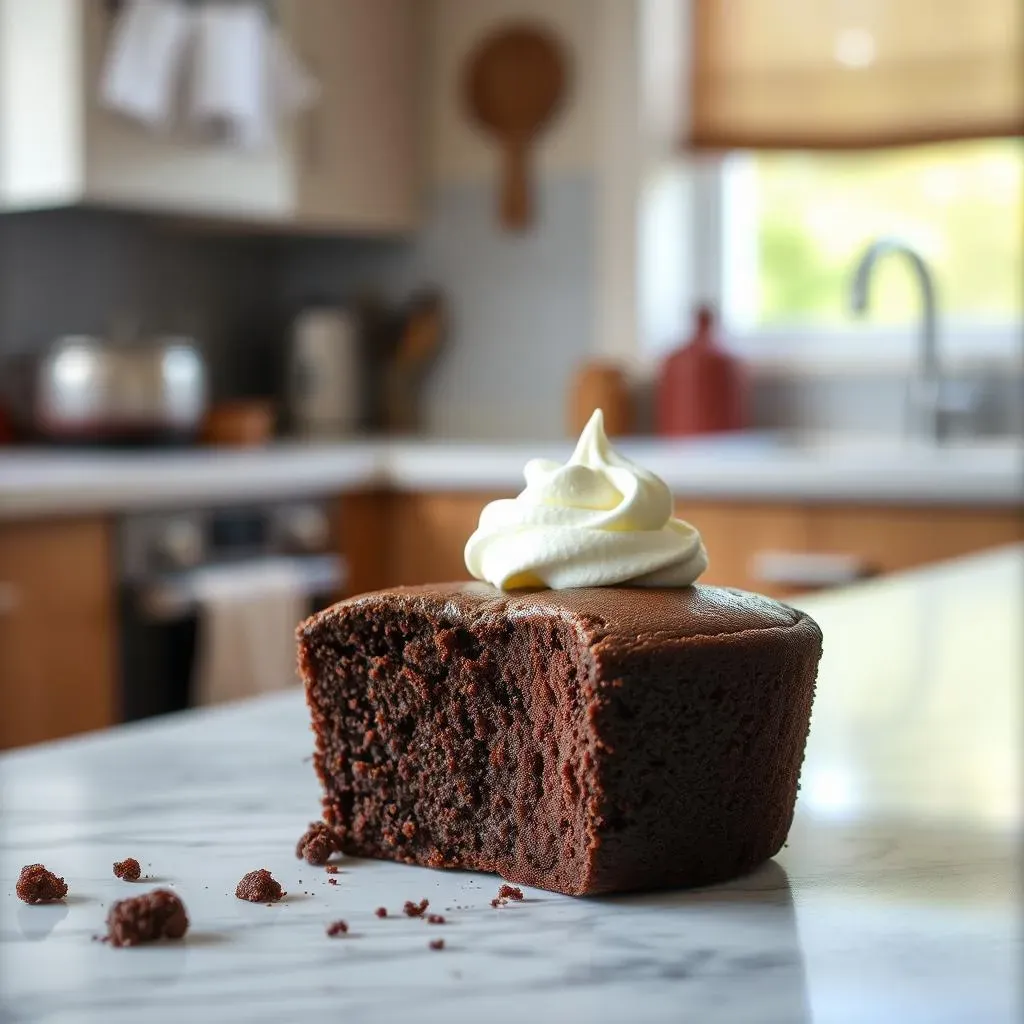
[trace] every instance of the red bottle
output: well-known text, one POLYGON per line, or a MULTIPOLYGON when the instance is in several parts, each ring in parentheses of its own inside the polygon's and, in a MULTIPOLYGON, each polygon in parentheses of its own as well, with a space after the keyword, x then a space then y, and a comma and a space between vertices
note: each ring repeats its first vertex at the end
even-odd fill
POLYGON ((700 306, 697 311, 696 330, 690 342, 670 353, 661 366, 656 388, 655 423, 659 435, 682 436, 739 430, 746 426, 746 380, 741 362, 719 345, 715 335, 712 310, 706 306, 700 306))

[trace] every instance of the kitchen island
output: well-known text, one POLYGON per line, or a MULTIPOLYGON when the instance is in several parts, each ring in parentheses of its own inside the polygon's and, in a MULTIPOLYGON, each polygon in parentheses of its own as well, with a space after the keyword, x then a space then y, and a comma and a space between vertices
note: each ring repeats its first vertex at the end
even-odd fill
POLYGON ((297 692, 29 749, 2 757, 0 1020, 16 1022, 301 1021, 633 1021, 913 1022, 1016 1021, 1020 1011, 1017 840, 1019 836, 1024 597, 1024 548, 1017 547, 800 601, 824 628, 825 648, 798 810, 787 846, 776 860, 736 883, 711 889, 583 900, 527 889, 526 901, 492 909, 498 879, 348 859, 333 877, 294 858, 294 843, 318 808, 306 711, 297 692), (111 902, 160 883, 180 893, 193 923, 184 942, 119 950, 95 941, 111 902), (66 877, 72 891, 63 905, 25 906, 13 896, 18 869, 38 860, 66 877), (232 895, 239 877, 255 867, 268 867, 289 893, 279 905, 245 904, 232 895), (114 879, 110 864, 130 855, 139 859, 148 878, 133 885, 114 879), (401 915, 403 901, 425 898, 447 923, 435 925, 401 915), (324 927, 339 917, 348 921, 349 934, 330 940, 324 927))

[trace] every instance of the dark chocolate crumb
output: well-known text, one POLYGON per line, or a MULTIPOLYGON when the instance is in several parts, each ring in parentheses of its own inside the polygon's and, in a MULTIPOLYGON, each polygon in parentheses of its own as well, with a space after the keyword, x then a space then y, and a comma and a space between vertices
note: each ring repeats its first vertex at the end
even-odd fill
POLYGON ((328 884, 335 885, 335 886, 338 884, 337 879, 332 877, 328 879, 328 884))
POLYGON ((348 924, 343 920, 337 920, 329 925, 326 930, 326 934, 330 937, 337 937, 348 932, 348 924))
POLYGON ((253 902, 265 902, 269 904, 282 898, 285 894, 280 885, 266 868, 262 868, 248 873, 238 883, 235 892, 237 898, 253 902))
POLYGON ((128 881, 138 881, 141 875, 141 866, 137 860, 129 857, 122 861, 113 863, 113 872, 116 877, 128 881))
POLYGON ((435 939, 430 941, 428 945, 431 950, 443 950, 445 946, 444 939, 435 939))
POLYGON ((188 928, 189 922, 184 906, 178 896, 169 890, 158 889, 146 894, 119 901, 112 906, 107 917, 108 939, 114 947, 130 946, 165 939, 182 939, 188 928))
POLYGON ((388 912, 386 907, 381 906, 375 909, 375 914, 377 917, 382 919, 388 917, 388 912))
POLYGON ((54 902, 64 899, 68 892, 68 887, 63 878, 57 876, 40 863, 23 866, 16 884, 16 893, 19 899, 29 904, 54 902))
POLYGON ((506 884, 503 884, 500 888, 498 894, 498 898, 510 899, 516 901, 522 901, 524 898, 522 890, 520 888, 506 884))
POLYGON ((490 902, 491 907, 496 908, 506 905, 508 901, 502 898, 494 897, 490 902))
POLYGON ((308 829, 299 840, 296 847, 296 856, 313 865, 321 865, 326 864, 332 854, 341 849, 336 833, 324 822, 311 822, 308 829))
POLYGON ((445 924, 446 920, 444 916, 439 914, 431 914, 427 916, 427 921, 429 924, 440 925, 445 924))
POLYGON ((411 918, 422 917, 426 911, 429 905, 429 900, 424 898, 417 904, 410 901, 405 901, 403 908, 405 915, 411 918))

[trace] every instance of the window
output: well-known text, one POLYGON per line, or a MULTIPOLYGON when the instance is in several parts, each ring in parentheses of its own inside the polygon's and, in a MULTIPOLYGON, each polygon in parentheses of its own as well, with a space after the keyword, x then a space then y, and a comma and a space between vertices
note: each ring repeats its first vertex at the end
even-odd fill
MULTIPOLYGON (((895 148, 730 151, 728 132, 710 149, 680 152, 679 139, 694 127, 692 16, 697 0, 645 0, 638 53, 640 115, 635 138, 624 133, 617 151, 625 154, 615 172, 634 184, 637 210, 635 296, 624 290, 608 299, 606 319, 615 322, 616 302, 635 301, 637 349, 655 358, 690 335, 693 306, 706 301, 717 307, 724 335, 753 363, 833 369, 903 370, 917 357, 920 292, 908 262, 891 255, 880 261, 872 278, 867 316, 855 317, 849 303, 855 268, 868 243, 881 237, 899 237, 919 252, 931 270, 936 291, 940 350, 958 366, 979 363, 1002 366, 1021 357, 1024 326, 1024 142, 1009 135, 1015 106, 990 121, 1007 136, 895 148)), ((717 56, 725 61, 704 84, 724 88, 735 69, 729 61, 748 57, 764 41, 754 32, 749 52, 724 35, 717 56)), ((755 80, 764 70, 815 75, 827 66, 828 48, 820 63, 801 64, 810 51, 795 54, 784 68, 767 58, 749 69, 755 80)), ((1002 38, 985 30, 981 41, 966 33, 970 60, 956 68, 973 81, 972 67, 1002 38)), ((726 5, 708 0, 703 9, 728 22, 740 8, 759 18, 765 9, 755 2, 726 5)), ((979 32, 1003 9, 1003 0, 962 15, 979 32)), ((884 27, 904 34, 911 49, 938 41, 889 18, 884 27)), ((727 107, 708 105, 705 110, 718 117, 752 80, 744 74, 738 93, 718 94, 727 107)), ((1015 49, 996 45, 1000 75, 1013 65, 1015 49)), ((933 55, 941 68, 949 64, 950 49, 941 47, 933 55)), ((808 117, 829 107, 819 102, 799 112, 808 117)), ((940 103, 927 123, 945 124, 940 103)), ((836 10, 817 26, 828 36, 836 10)), ((788 117, 773 124, 783 134, 792 127, 788 117)), ((885 53, 899 63, 903 49, 887 47, 885 53)), ((793 9, 818 11, 820 6, 806 0, 793 9)), ((925 17, 932 8, 923 0, 913 10, 925 17)), ((836 125, 826 118, 823 133, 831 139, 836 125)), ((1001 77, 1012 88, 1017 76, 1001 77)))
MULTIPOLYGON (((941 327, 947 332, 993 329, 1017 333, 1024 308, 1024 148, 1018 140, 1005 139, 920 146, 906 149, 842 153, 776 152, 732 155, 723 162, 719 185, 721 270, 719 303, 727 330, 737 335, 852 327, 848 292, 856 263, 867 244, 879 236, 897 236, 919 250, 935 275, 941 327)), ((907 263, 892 257, 879 264, 872 282, 869 323, 874 329, 915 323, 920 311, 920 294, 907 263)))

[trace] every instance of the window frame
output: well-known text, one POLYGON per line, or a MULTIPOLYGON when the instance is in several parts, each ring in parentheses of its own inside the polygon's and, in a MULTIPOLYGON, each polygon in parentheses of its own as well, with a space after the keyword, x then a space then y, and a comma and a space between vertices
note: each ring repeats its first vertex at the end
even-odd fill
MULTIPOLYGON (((694 250, 701 254, 705 269, 698 271, 693 290, 694 297, 704 295, 719 314, 722 333, 730 348, 760 368, 812 372, 909 370, 920 357, 920 326, 916 320, 903 325, 872 325, 869 312, 863 320, 851 313, 849 326, 803 324, 766 327, 753 325, 753 309, 744 310, 736 305, 734 297, 755 294, 749 278, 757 273, 756 240, 738 226, 745 221, 736 211, 745 194, 743 178, 750 166, 748 152, 738 151, 716 159, 693 178, 693 207, 704 212, 693 217, 689 226, 694 250)), ((1005 368, 1008 363, 1019 368, 1024 356, 1024 320, 997 322, 943 315, 940 292, 937 323, 940 356, 946 368, 963 371, 1005 368)))

